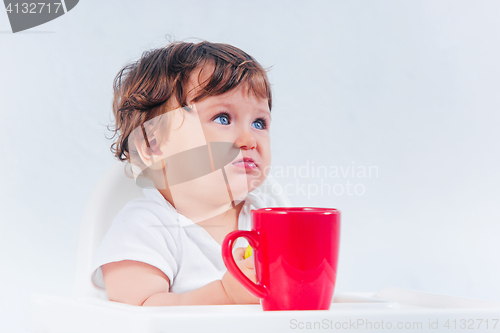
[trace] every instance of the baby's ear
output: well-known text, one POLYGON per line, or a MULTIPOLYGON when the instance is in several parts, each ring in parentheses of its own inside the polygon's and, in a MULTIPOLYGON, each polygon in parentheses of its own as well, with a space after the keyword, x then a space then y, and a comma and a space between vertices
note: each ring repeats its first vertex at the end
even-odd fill
POLYGON ((146 124, 141 126, 134 130, 134 143, 138 154, 144 164, 149 167, 153 169, 161 169, 162 167, 161 163, 158 163, 165 157, 161 149, 160 144, 160 140, 156 137, 154 132, 151 127, 146 124))

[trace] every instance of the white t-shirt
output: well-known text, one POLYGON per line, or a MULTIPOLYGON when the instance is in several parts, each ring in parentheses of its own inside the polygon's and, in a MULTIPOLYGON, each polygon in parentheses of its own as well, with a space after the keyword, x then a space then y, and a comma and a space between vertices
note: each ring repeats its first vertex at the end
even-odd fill
MULTIPOLYGON (((154 188, 144 188, 143 192, 145 196, 128 202, 117 215, 94 255, 92 263, 92 282, 99 288, 105 290, 102 273, 101 266, 107 263, 125 260, 131 260, 143 262, 153 266, 164 272, 170 281, 170 292, 184 293, 201 287, 215 280, 221 279, 226 270, 222 257, 221 245, 204 229, 176 211, 174 207, 154 188)), ((276 206, 276 201, 268 195, 256 190, 248 194, 238 217, 238 230, 251 230, 250 210, 276 206)), ((248 240, 239 237, 233 248, 248 246, 248 240)))

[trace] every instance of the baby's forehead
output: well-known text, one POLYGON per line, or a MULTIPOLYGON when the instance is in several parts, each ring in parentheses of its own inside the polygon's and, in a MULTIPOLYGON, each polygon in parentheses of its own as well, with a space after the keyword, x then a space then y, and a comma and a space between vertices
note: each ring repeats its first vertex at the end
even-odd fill
MULTIPOLYGON (((216 103, 222 100, 251 100, 252 103, 258 104, 262 104, 262 108, 270 112, 269 105, 269 99, 263 95, 258 86, 256 88, 252 83, 245 78, 236 85, 225 91, 219 91, 215 94, 210 94, 208 90, 218 89, 215 87, 209 87, 207 90, 207 85, 212 85, 211 81, 218 81, 219 78, 212 79, 214 75, 219 75, 219 73, 215 73, 215 65, 209 62, 195 68, 190 74, 185 87, 186 95, 186 103, 189 105, 195 103, 203 102, 204 105, 208 102, 216 103), (262 95, 257 97, 257 90, 262 95)), ((227 85, 230 79, 231 78, 227 77, 218 82, 217 87, 222 87, 227 85)), ((227 72, 222 75, 226 76, 227 72)))
POLYGON ((214 94, 207 93, 205 88, 208 84, 211 77, 204 69, 198 81, 199 69, 196 73, 192 73, 188 82, 186 91, 187 92, 186 100, 188 104, 203 102, 203 104, 228 103, 234 102, 236 100, 249 99, 256 103, 267 104, 269 99, 265 98, 260 98, 253 93, 252 89, 249 89, 249 83, 245 81, 240 82, 237 86, 232 87, 230 90, 224 91, 222 93, 214 94), (204 96, 200 98, 203 94, 204 96))

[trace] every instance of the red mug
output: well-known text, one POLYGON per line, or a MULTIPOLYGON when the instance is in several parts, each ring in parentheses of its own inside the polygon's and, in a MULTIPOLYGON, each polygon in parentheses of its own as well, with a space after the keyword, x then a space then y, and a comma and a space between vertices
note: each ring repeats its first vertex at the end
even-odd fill
POLYGON ((224 262, 228 270, 251 294, 260 299, 264 311, 277 310, 328 310, 332 301, 336 279, 340 234, 340 211, 332 208, 319 208, 299 207, 285 208, 265 208, 251 211, 252 227, 251 231, 237 230, 230 233, 225 237, 222 246, 222 253, 224 262), (233 258, 232 249, 234 241, 240 237, 246 238, 253 249, 257 284, 255 284, 240 271, 233 258))

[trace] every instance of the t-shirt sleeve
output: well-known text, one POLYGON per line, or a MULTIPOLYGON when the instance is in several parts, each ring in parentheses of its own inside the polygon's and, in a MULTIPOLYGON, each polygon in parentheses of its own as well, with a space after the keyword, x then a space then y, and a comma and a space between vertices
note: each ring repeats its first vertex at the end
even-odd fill
POLYGON ((102 240, 93 257, 92 264, 92 281, 97 287, 105 289, 102 274, 101 266, 108 263, 126 260, 131 260, 143 262, 153 266, 161 270, 169 279, 171 287, 173 283, 178 269, 175 257, 177 253, 177 247, 174 239, 175 233, 175 224, 174 217, 166 216, 172 221, 161 221, 157 214, 153 211, 132 205, 126 205, 118 215, 114 219, 110 228, 102 240))

